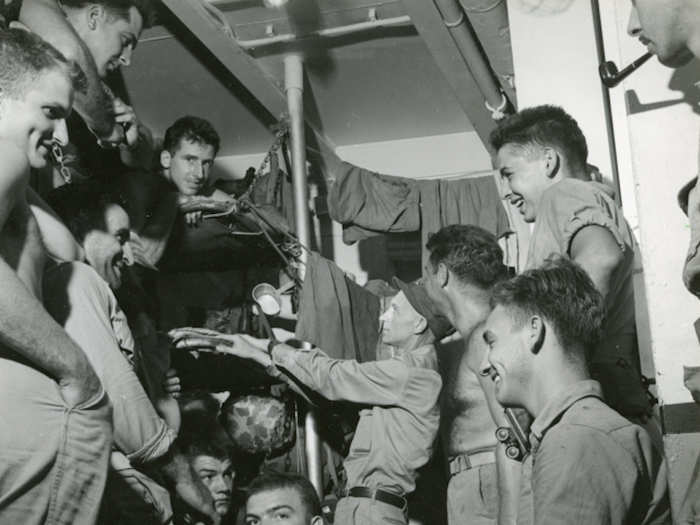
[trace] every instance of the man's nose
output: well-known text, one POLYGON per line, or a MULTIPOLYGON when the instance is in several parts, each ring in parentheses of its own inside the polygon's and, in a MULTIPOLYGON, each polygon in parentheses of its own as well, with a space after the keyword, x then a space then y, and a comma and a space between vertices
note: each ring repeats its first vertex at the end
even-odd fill
POLYGON ((489 354, 490 353, 486 352, 479 367, 479 374, 482 376, 489 376, 491 372, 492 367, 490 362, 489 359, 489 354))
POLYGON ((206 169, 207 169, 204 165, 200 163, 196 163, 193 169, 193 173, 194 177, 198 180, 201 180, 205 178, 206 174, 206 169))
POLYGON ((124 263, 128 266, 134 265, 134 257, 132 248, 130 242, 126 241, 122 246, 123 258, 124 263))
POLYGON ((627 28, 627 34, 633 37, 637 37, 641 31, 641 25, 640 23, 637 9, 633 6, 631 9, 630 13, 627 28))
POLYGON ((53 141, 58 143, 62 146, 68 145, 68 132, 66 123, 65 119, 61 119, 55 122, 55 126, 53 132, 53 141))
POLYGON ((382 322, 386 322, 390 317, 390 309, 387 309, 380 315, 379 320, 382 322))
POLYGON ((503 198, 509 200, 512 196, 513 192, 508 178, 503 178, 503 194, 504 192, 503 198))
POLYGON ((120 65, 126 67, 130 66, 132 54, 133 50, 131 45, 127 45, 122 51, 119 58, 120 65))
POLYGON ((224 475, 216 475, 212 480, 211 487, 211 491, 215 493, 229 493, 229 488, 223 476, 224 475))

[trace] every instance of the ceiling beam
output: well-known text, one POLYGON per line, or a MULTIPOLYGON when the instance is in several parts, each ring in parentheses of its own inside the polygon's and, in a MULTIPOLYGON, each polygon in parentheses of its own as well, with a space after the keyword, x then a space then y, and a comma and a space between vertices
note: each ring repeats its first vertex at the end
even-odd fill
MULTIPOLYGON (((286 97, 283 88, 274 77, 266 73, 246 51, 240 47, 234 38, 226 32, 219 22, 215 21, 204 5, 198 0, 161 0, 172 13, 245 88, 269 113, 274 120, 279 120, 287 111, 286 97)), ((319 131, 319 126, 305 115, 306 124, 319 138, 331 144, 325 135, 319 131)))
POLYGON ((403 3, 417 30, 424 41, 451 88, 455 96, 475 130, 486 147, 490 149, 488 137, 490 132, 497 126, 484 104, 484 99, 478 86, 444 23, 440 13, 432 0, 404 0, 403 3))

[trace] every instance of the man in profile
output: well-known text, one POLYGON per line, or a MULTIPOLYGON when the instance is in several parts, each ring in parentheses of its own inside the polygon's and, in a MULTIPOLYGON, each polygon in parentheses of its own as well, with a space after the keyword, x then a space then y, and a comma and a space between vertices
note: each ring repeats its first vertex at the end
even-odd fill
POLYGON ((494 385, 496 398, 504 407, 523 408, 534 418, 529 435, 531 452, 524 465, 523 485, 531 484, 532 497, 522 498, 518 513, 518 522, 546 525, 624 523, 645 525, 670 523, 667 475, 662 454, 656 450, 648 433, 641 427, 630 422, 606 404, 600 383, 592 379, 588 366, 590 355, 598 343, 602 333, 605 308, 601 295, 585 271, 570 259, 559 256, 545 261, 542 265, 495 286, 491 301, 493 309, 485 323, 483 338, 488 347, 488 370, 494 385))
POLYGON ((651 419, 652 408, 642 380, 636 326, 633 284, 635 241, 630 227, 607 186, 590 180, 587 169, 588 144, 577 122, 562 108, 548 104, 524 109, 502 120, 491 134, 490 141, 496 153, 495 163, 505 183, 508 201, 528 222, 534 224, 528 250, 527 269, 537 268, 552 254, 562 255, 573 260, 585 270, 604 299, 607 313, 603 327, 604 333, 591 354, 591 374, 601 383, 607 403, 621 414, 641 424, 658 437, 658 430, 651 419))
POLYGON ((17 17, 19 22, 54 46, 68 58, 78 63, 87 77, 87 91, 76 95, 76 114, 69 122, 71 141, 80 158, 78 164, 81 170, 95 171, 89 176, 103 176, 110 173, 122 163, 127 166, 147 168, 151 160, 152 146, 150 134, 139 122, 132 108, 113 94, 104 81, 109 74, 129 65, 142 30, 154 22, 153 0, 21 0, 20 10, 14 9, 12 15, 17 17), (95 146, 96 141, 102 148, 119 150, 114 155, 95 146))
MULTIPOLYGON (((672 68, 677 68, 686 64, 695 57, 700 57, 700 4, 691 0, 674 0, 670 1, 638 0, 632 3, 628 25, 628 34, 637 38, 647 47, 648 51, 656 55, 661 63, 672 68)), ((690 227, 690 241, 683 273, 684 283, 690 292, 700 298, 700 190, 697 186, 697 175, 683 187, 679 194, 680 206, 688 216, 690 227)))
POLYGON ((368 525, 384 523, 407 523, 407 495, 415 489, 417 470, 427 463, 431 456, 439 425, 439 395, 442 385, 434 342, 445 337, 451 329, 449 322, 437 311, 421 285, 414 283, 404 283, 396 279, 395 283, 400 290, 391 300, 389 307, 381 316, 383 323, 382 342, 390 347, 390 358, 360 363, 351 359, 332 359, 318 349, 297 349, 286 344, 237 335, 222 335, 202 339, 202 333, 186 329, 172 330, 171 335, 179 348, 212 348, 216 351, 256 362, 264 367, 268 374, 286 381, 294 388, 312 392, 332 401, 345 401, 360 404, 359 421, 344 466, 347 476, 347 491, 336 507, 334 524, 339 525, 368 525))
POLYGON ((503 253, 494 235, 479 227, 468 225, 449 225, 430 236, 426 247, 429 253, 424 274, 424 284, 426 291, 440 312, 448 319, 461 335, 461 340, 450 343, 451 347, 441 348, 441 368, 445 385, 441 395, 441 437, 448 461, 449 471, 447 494, 448 521, 450 525, 493 525, 514 519, 517 507, 519 481, 517 464, 505 457, 504 450, 497 442, 495 435, 497 427, 507 425, 502 408, 494 399, 492 383, 478 372, 487 350, 481 337, 483 324, 491 309, 489 303, 493 286, 507 277, 507 270, 503 262, 503 253))

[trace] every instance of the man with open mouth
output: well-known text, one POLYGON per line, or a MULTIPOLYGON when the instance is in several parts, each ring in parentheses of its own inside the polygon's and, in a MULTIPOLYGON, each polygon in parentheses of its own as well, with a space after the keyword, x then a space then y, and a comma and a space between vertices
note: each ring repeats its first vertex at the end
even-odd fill
POLYGON ((531 452, 524 464, 518 522, 549 525, 609 523, 662 524, 670 523, 670 508, 665 466, 661 452, 655 448, 649 435, 643 428, 630 422, 606 404, 600 383, 592 379, 588 366, 589 356, 601 337, 605 310, 602 298, 585 271, 569 259, 557 255, 541 266, 495 286, 491 300, 492 310, 485 323, 483 338, 488 347, 488 370, 494 385, 496 398, 504 407, 523 408, 534 418, 529 435, 531 452))
POLYGON ((603 336, 592 353, 591 373, 602 385, 606 400, 615 410, 641 424, 646 423, 651 413, 651 406, 642 381, 637 338, 632 277, 633 271, 635 242, 630 228, 607 186, 591 180, 587 163, 588 150, 585 138, 576 121, 561 108, 545 105, 525 109, 503 120, 492 134, 491 143, 497 153, 495 163, 505 182, 507 200, 534 226, 528 250, 526 269, 538 268, 552 254, 562 255, 578 263, 587 273, 604 299, 607 313, 603 328, 603 336))

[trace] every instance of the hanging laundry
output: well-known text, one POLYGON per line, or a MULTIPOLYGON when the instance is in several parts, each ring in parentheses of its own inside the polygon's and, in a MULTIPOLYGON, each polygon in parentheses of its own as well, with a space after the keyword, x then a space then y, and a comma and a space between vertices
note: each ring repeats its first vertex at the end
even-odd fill
POLYGON ((449 224, 473 224, 484 228, 500 237, 509 231, 508 220, 500 200, 497 188, 491 176, 456 180, 417 180, 380 174, 344 162, 334 171, 335 181, 327 197, 330 217, 343 225, 343 241, 348 244, 385 232, 404 232, 422 230, 423 246, 429 235, 449 224))
POLYGON ((299 340, 311 342, 331 357, 343 359, 354 359, 363 362, 376 359, 376 347, 379 336, 380 298, 348 279, 343 271, 332 262, 312 251, 307 259, 305 277, 301 294, 297 326, 295 335, 299 340))

